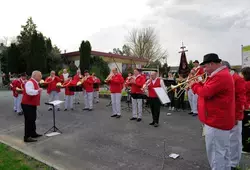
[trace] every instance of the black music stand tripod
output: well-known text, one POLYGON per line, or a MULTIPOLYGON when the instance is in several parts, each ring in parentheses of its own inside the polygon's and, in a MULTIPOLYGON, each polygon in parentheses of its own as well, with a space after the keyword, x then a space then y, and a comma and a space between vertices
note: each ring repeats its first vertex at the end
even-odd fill
POLYGON ((131 104, 130 106, 131 100, 131 95, 130 91, 127 91, 127 97, 126 104, 127 102, 127 107, 121 109, 124 110, 131 111, 132 109, 131 104))
POLYGON ((52 106, 53 114, 53 125, 49 130, 44 133, 44 134, 48 134, 46 133, 53 131, 51 132, 56 132, 63 133, 56 127, 55 122, 55 105, 51 103, 46 102, 45 104, 48 105, 52 106))

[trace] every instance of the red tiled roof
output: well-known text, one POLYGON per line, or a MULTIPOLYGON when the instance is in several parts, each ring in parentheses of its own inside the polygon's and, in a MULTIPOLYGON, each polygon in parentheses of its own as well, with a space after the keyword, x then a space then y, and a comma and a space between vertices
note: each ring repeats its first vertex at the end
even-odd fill
MULTIPOLYGON (((147 59, 134 57, 128 56, 124 56, 116 54, 102 52, 96 51, 91 51, 91 55, 100 56, 108 57, 113 58, 126 59, 138 61, 147 62, 149 61, 147 59)), ((66 57, 79 56, 80 54, 80 52, 78 51, 74 51, 76 52, 63 53, 62 55, 66 57)))

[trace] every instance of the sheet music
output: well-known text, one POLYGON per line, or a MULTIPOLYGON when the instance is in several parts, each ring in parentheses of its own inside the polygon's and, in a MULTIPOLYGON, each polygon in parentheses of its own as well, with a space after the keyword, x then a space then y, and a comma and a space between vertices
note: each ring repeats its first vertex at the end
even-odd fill
POLYGON ((154 88, 155 91, 162 104, 170 103, 171 102, 165 90, 161 87, 156 87, 158 88, 154 88))
POLYGON ((64 103, 64 101, 56 100, 52 101, 48 103, 55 105, 54 106, 58 105, 62 103, 64 103))

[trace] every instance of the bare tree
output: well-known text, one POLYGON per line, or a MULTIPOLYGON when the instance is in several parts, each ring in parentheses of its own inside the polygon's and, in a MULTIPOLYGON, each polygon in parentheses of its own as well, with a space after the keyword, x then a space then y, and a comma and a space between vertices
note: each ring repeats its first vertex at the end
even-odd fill
POLYGON ((159 43, 159 42, 154 29, 150 27, 146 28, 140 29, 133 29, 130 33, 127 39, 128 43, 129 44, 127 44, 131 51, 133 56, 140 58, 144 58, 149 59, 149 63, 150 62, 158 60, 163 61, 163 60, 166 61, 167 55, 167 51, 163 49, 159 43))
POLYGON ((4 45, 5 46, 7 46, 9 41, 9 38, 5 36, 0 39, 0 43, 4 45))

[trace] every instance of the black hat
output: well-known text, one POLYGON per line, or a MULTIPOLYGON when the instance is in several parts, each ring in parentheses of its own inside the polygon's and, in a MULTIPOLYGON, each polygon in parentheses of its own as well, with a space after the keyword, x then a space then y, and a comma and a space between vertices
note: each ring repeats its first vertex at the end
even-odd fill
POLYGON ((192 63, 198 63, 199 65, 199 61, 197 60, 196 60, 192 63))
POLYGON ((218 55, 214 53, 208 53, 210 54, 206 54, 203 59, 203 62, 199 65, 204 65, 208 63, 214 62, 217 63, 221 62, 221 59, 219 59, 218 55))
POLYGON ((88 73, 90 71, 86 70, 85 69, 84 73, 88 73))

